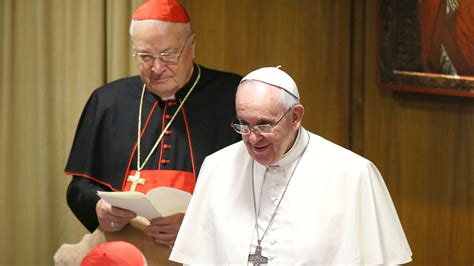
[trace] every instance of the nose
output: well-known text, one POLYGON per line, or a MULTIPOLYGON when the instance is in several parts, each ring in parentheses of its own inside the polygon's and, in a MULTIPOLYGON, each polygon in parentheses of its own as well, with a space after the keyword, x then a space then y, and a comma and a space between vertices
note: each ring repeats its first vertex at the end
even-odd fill
POLYGON ((159 58, 155 58, 153 62, 151 70, 156 73, 158 73, 162 72, 162 70, 165 65, 159 58))
POLYGON ((251 145, 255 144, 259 142, 262 136, 258 133, 257 133, 253 130, 251 130, 248 136, 248 140, 251 145))

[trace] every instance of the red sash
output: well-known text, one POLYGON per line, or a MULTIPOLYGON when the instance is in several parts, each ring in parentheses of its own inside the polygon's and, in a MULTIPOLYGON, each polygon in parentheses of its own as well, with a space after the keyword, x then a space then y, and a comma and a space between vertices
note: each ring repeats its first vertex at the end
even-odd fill
MULTIPOLYGON (((140 178, 146 179, 145 180, 144 184, 137 184, 135 191, 146 193, 150 190, 156 187, 171 187, 179 189, 188 192, 192 194, 196 183, 196 181, 192 172, 188 172, 175 170, 142 170, 140 173, 140 178)), ((126 181, 123 191, 129 191, 133 182, 126 181)), ((129 170, 127 176, 127 180, 129 175, 135 175, 136 170, 129 170)))

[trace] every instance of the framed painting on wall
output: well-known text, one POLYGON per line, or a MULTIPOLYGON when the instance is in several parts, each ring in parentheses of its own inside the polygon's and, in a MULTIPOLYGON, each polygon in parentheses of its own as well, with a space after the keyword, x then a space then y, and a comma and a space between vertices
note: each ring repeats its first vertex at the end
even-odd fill
POLYGON ((379 60, 379 72, 378 79, 380 87, 384 89, 412 92, 474 97, 474 0, 380 0, 379 60))

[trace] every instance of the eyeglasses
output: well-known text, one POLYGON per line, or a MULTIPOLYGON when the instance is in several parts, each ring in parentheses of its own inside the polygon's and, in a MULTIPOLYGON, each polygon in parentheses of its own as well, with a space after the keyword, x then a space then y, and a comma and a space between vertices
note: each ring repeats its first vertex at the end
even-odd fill
POLYGON ((247 135, 251 133, 251 131, 253 131, 258 134, 265 134, 272 133, 274 128, 275 127, 276 127, 281 120, 287 115, 292 108, 291 106, 275 123, 271 124, 266 124, 254 125, 254 126, 246 124, 242 124, 241 121, 237 120, 232 123, 231 126, 236 132, 242 135, 247 135))
POLYGON ((153 66, 155 62, 156 59, 159 59, 161 63, 166 64, 177 64, 179 61, 181 55, 192 34, 190 34, 186 39, 180 50, 177 52, 162 52, 160 53, 156 56, 152 54, 148 53, 140 52, 135 52, 133 55, 137 62, 145 65, 149 67, 153 66))

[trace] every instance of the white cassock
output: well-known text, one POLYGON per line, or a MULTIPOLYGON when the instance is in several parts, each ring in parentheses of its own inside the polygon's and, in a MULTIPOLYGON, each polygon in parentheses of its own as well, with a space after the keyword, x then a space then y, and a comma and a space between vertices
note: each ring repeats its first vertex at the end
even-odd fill
POLYGON ((295 171, 272 224, 261 242, 262 255, 268 258, 268 265, 333 265, 402 264, 411 261, 411 251, 388 191, 379 172, 371 162, 360 156, 301 128, 294 146, 274 165, 267 167, 253 161, 242 141, 225 148, 207 157, 203 163, 195 191, 176 240, 170 259, 185 264, 247 265, 249 255, 255 252, 257 237, 252 182, 252 170, 255 180, 255 194, 258 217, 258 230, 260 239, 267 227, 295 166, 295 171))

